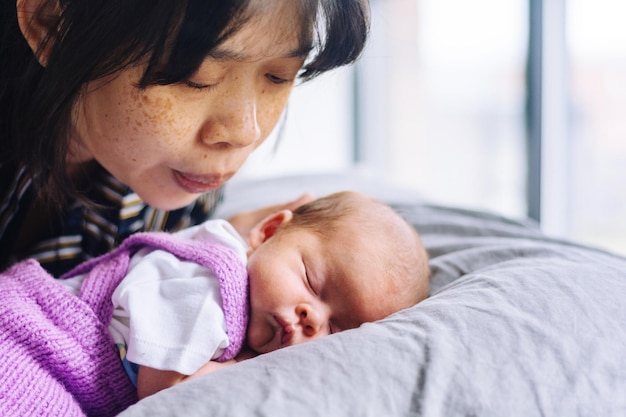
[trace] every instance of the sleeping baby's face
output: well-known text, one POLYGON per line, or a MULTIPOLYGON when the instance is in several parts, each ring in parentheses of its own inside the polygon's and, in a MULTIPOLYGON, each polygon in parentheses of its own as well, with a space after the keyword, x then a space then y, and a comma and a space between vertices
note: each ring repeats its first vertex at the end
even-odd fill
POLYGON ((249 255, 248 270, 250 285, 250 319, 248 331, 248 344, 257 352, 264 353, 344 330, 359 327, 362 323, 378 320, 404 307, 398 305, 390 284, 381 262, 374 262, 378 253, 376 239, 364 236, 356 225, 345 224, 333 238, 323 238, 307 229, 295 228, 280 229, 290 218, 278 218, 275 223, 268 226, 258 244, 252 244, 253 252, 249 255))

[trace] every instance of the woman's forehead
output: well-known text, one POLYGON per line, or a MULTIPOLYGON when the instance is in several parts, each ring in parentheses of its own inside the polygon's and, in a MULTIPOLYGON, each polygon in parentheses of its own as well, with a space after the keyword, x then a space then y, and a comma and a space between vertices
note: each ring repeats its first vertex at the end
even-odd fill
POLYGON ((312 34, 315 17, 315 13, 303 11, 300 5, 301 0, 252 0, 244 12, 243 25, 237 29, 234 36, 241 38, 250 38, 258 42, 267 38, 268 43, 277 45, 292 44, 292 48, 299 49, 306 46, 310 48, 312 34))

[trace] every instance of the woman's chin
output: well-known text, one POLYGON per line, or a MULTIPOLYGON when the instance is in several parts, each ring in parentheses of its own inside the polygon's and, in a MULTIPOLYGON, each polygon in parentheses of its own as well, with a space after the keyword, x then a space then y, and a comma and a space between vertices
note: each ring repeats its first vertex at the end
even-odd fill
POLYGON ((182 208, 187 206, 196 200, 201 194, 179 193, 169 193, 164 191, 158 194, 154 193, 147 193, 144 195, 138 192, 137 193, 144 203, 150 206, 158 209, 170 211, 182 208))

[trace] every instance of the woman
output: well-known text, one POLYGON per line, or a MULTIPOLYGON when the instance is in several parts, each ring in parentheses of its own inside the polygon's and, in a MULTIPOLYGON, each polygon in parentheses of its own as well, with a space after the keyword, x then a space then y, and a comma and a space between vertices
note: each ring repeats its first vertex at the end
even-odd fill
MULTIPOLYGON (((0 45, 0 221, 0 269, 24 257, 34 257, 57 277, 81 261, 109 251, 132 233, 145 230, 175 230, 205 221, 219 201, 221 187, 241 166, 249 154, 265 140, 280 118, 296 79, 307 80, 323 72, 354 61, 363 49, 368 29, 367 0, 158 0, 21 0, 4 3, 0 17, 4 31, 0 45)), ((243 213, 230 220, 242 234, 268 211, 243 213)), ((292 209, 311 198, 305 196, 284 206, 292 209)))

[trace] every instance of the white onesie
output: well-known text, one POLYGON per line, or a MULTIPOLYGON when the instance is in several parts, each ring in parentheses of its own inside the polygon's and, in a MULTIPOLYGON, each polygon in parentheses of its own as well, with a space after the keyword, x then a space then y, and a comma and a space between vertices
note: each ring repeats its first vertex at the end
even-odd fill
MULTIPOLYGON (((132 363, 157 369, 174 371, 190 376, 207 362, 218 357, 229 344, 226 329, 218 280, 209 269, 189 261, 182 261, 175 256, 163 250, 142 249, 132 257, 128 272, 112 295, 114 310, 109 330, 116 344, 126 347, 126 359, 132 363)), ((199 225, 180 231, 175 235, 189 239, 217 242, 227 245, 234 250, 245 265, 248 246, 231 225, 226 220, 209 220, 199 225)), ((77 295, 85 275, 80 275, 63 281, 67 288, 77 295)))

